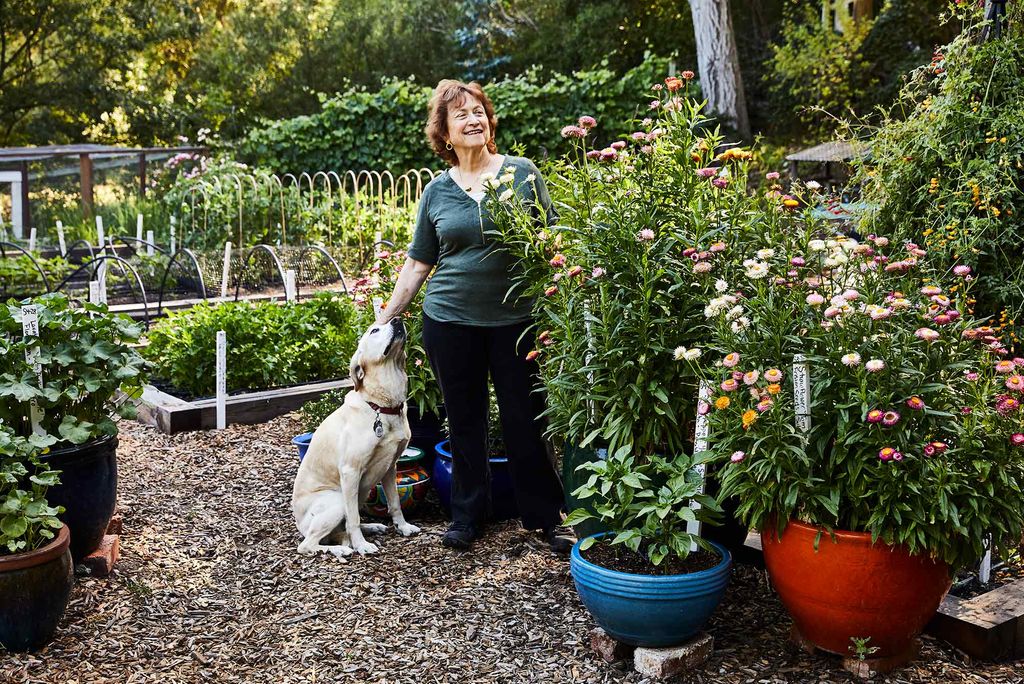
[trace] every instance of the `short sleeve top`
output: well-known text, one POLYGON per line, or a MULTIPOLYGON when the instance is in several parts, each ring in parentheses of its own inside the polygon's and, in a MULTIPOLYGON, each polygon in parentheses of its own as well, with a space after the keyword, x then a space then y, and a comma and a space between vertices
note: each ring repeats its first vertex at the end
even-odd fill
MULTIPOLYGON (((426 186, 420 199, 413 239, 407 255, 415 260, 437 266, 427 286, 423 307, 424 313, 435 321, 480 326, 500 326, 523 322, 531 317, 533 300, 518 295, 513 287, 514 260, 488 233, 496 228, 487 211, 487 199, 476 201, 445 171, 426 186)), ((502 166, 503 172, 511 167, 515 177, 513 187, 527 206, 537 207, 538 219, 550 225, 557 219, 544 181, 535 165, 526 158, 507 156, 502 166)))

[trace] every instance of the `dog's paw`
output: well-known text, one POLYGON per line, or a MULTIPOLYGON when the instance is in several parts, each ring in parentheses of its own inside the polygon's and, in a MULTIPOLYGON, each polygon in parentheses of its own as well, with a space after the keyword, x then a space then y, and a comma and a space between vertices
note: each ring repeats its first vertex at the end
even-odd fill
POLYGON ((325 547, 324 548, 337 558, 341 559, 345 559, 353 553, 353 549, 349 546, 345 545, 334 545, 325 547))
POLYGON ((375 554, 379 551, 379 547, 375 544, 364 540, 363 542, 353 545, 353 550, 357 553, 361 555, 375 554))
POLYGON ((385 524, 375 523, 360 524, 361 531, 365 534, 384 534, 388 528, 385 524))
POLYGON ((416 535, 421 531, 419 527, 415 525, 407 523, 397 525, 398 530, 401 535, 406 537, 416 535))

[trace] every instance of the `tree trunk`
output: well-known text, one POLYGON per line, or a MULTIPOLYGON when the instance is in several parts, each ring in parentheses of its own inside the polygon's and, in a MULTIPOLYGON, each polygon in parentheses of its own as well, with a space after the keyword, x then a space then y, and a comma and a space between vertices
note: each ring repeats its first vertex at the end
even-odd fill
POLYGON ((695 33, 700 81, 703 93, 708 102, 709 110, 738 132, 741 137, 749 139, 751 135, 735 39, 731 19, 728 0, 690 0, 690 4, 695 33))

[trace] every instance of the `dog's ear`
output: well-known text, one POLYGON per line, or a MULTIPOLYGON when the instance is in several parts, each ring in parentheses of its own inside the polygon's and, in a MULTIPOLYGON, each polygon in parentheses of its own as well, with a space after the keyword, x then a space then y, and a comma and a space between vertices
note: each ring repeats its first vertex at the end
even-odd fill
POLYGON ((361 363, 361 355, 358 350, 353 356, 350 365, 350 378, 353 383, 355 391, 359 391, 361 389, 365 375, 365 371, 361 363))

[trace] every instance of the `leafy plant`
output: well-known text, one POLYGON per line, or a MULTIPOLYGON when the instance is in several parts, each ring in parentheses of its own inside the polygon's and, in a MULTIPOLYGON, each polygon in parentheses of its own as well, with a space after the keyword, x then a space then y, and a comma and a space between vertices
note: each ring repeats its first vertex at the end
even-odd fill
POLYGON ((105 305, 86 304, 80 309, 73 308, 65 294, 53 293, 17 303, 12 300, 0 310, 0 351, 5 362, 0 369, 0 421, 20 435, 32 434, 31 401, 39 408, 38 423, 41 434, 53 435, 57 440, 80 444, 101 436, 118 434, 112 414, 134 417, 135 407, 130 400, 140 396, 145 375, 145 361, 130 345, 139 339, 141 327, 125 316, 109 314, 105 305), (32 303, 38 307, 39 337, 22 337, 22 307, 32 303), (42 382, 26 359, 26 353, 37 354, 42 382))
POLYGON ((300 419, 305 432, 314 432, 325 419, 342 405, 347 390, 337 390, 327 392, 317 399, 306 403, 299 409, 300 419))
POLYGON ((64 508, 48 506, 45 496, 47 488, 59 483, 59 471, 52 470, 38 458, 38 453, 45 453, 56 440, 55 436, 33 434, 27 437, 18 436, 10 426, 0 423, 0 553, 20 553, 33 550, 44 545, 55 536, 53 530, 58 530, 62 525, 57 518, 64 508))
POLYGON ((361 331, 356 309, 348 297, 324 293, 302 302, 285 304, 236 302, 213 305, 203 303, 184 311, 173 313, 152 326, 147 335, 149 342, 143 353, 153 362, 156 376, 192 396, 208 396, 215 391, 215 358, 216 332, 225 330, 227 338, 227 382, 229 391, 258 390, 317 380, 347 377, 349 361, 355 349, 361 331))
MULTIPOLYGON (((692 457, 685 454, 668 457, 647 454, 642 460, 630 454, 630 447, 626 444, 607 459, 582 464, 579 469, 591 473, 586 482, 573 493, 582 501, 592 500, 592 511, 582 508, 572 511, 565 521, 566 525, 576 525, 587 520, 596 519, 617 534, 610 540, 612 545, 622 544, 633 552, 644 554, 656 568, 669 555, 684 558, 690 553, 693 544, 712 551, 711 544, 687 531, 687 524, 695 521, 712 522, 721 510, 714 498, 700 492, 704 481, 694 467, 708 461, 713 456, 707 451, 692 457), (700 508, 691 508, 690 502, 700 503, 700 508)), ((595 537, 589 537, 580 544, 584 551, 595 543, 595 537)))
POLYGON ((849 649, 858 660, 864 661, 868 655, 872 655, 877 652, 881 648, 868 645, 872 637, 867 637, 850 637, 851 645, 849 649))

